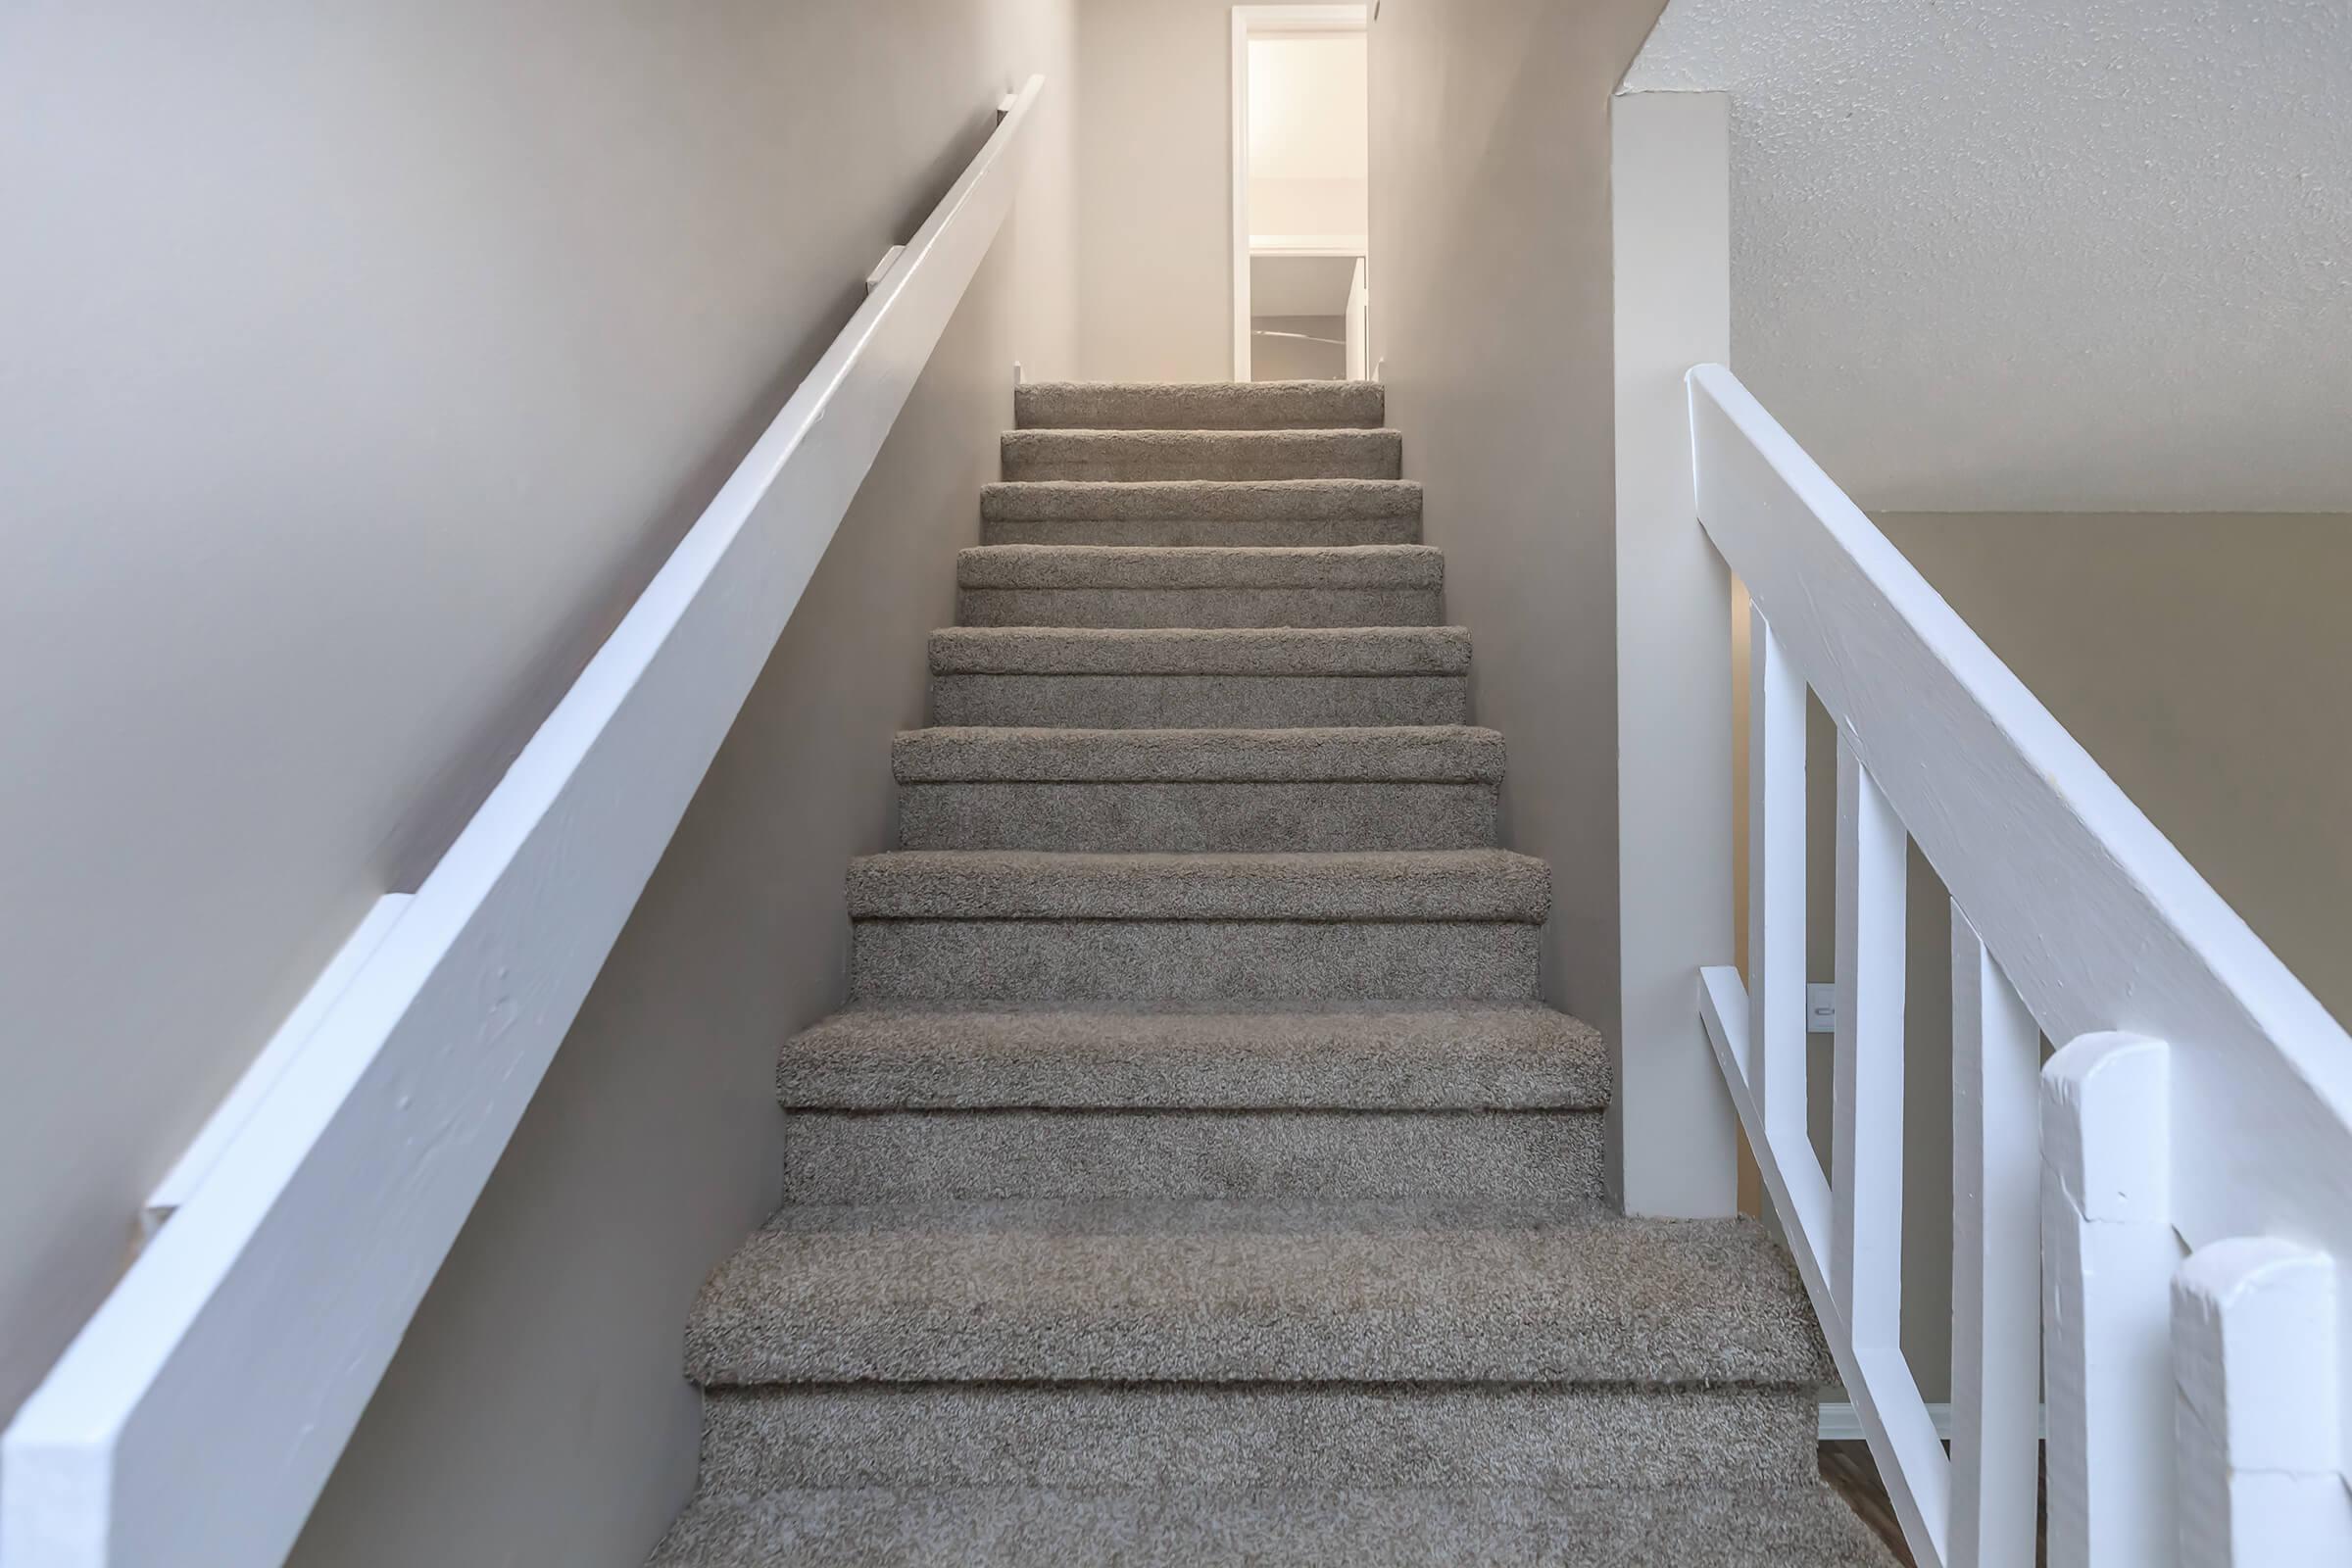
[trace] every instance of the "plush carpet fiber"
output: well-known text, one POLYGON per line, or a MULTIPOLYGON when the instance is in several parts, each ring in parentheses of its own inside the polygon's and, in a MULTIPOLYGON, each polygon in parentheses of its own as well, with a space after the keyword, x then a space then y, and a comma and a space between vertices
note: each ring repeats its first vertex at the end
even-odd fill
POLYGON ((1708 1486, 1798 1488, 1814 1478, 1809 1446, 1818 1418, 1810 1393, 1741 1389, 1655 1391, 1576 1385, 963 1384, 767 1386, 714 1391, 709 1397, 706 1484, 716 1491, 755 1491, 762 1487, 1047 1487, 1077 1491, 1154 1490, 1173 1484, 1244 1492, 1276 1489, 1538 1489, 1708 1486))
POLYGON ((778 1097, 788 1108, 857 1110, 1007 1108, 1474 1110, 1600 1109, 1607 1103, 1611 1077, 1605 1040, 1590 1026, 1537 1004, 1520 1002, 1419 1009, 1365 1004, 1238 1010, 1183 1006, 1045 1004, 987 1008, 881 1004, 843 1011, 790 1041, 779 1056, 778 1097))
POLYGON ((1346 478, 1387 480, 1401 479, 1401 437, 1395 431, 1374 429, 1154 430, 1027 430, 1008 432, 1003 442, 1002 472, 1007 481, 1065 480, 1135 481, 1346 478))
POLYGON ((875 1568, 942 1564, 1150 1568, 1886 1568, 1886 1550, 1837 1498, 1816 1484, 1780 1490, 1649 1490, 1448 1493, 1305 1490, 1238 1495, 1193 1493, 1077 1494, 1019 1488, 959 1491, 766 1493, 699 1498, 653 1560, 661 1568, 689 1564, 751 1568, 875 1568))
POLYGON ((1234 429, 1379 428, 1384 416, 1385 399, 1379 386, 1331 380, 1278 383, 1030 383, 1015 390, 1016 422, 1024 428, 1196 430, 1234 429))

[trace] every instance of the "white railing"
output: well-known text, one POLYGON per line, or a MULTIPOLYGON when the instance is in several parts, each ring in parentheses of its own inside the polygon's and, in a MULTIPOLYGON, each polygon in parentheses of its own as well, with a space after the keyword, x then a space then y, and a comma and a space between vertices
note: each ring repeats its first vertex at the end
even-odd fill
POLYGON ((1726 368, 1704 365, 1688 375, 1696 509, 1707 534, 1750 594, 1748 971, 1703 969, 1699 1009, 1768 1189, 1913 1550, 1925 1568, 2015 1568, 2034 1562, 2037 1426, 2046 1385, 2051 1562, 2063 1568, 2258 1568, 2352 1562, 2347 1423, 2352 1417, 2352 1295, 2337 1274, 2352 1252, 2352 1041, 2057 722, 1726 368), (1951 1446, 1948 1458, 1899 1345, 1906 852, 1915 841, 1953 896, 1955 1242, 1951 1446), (1825 1174, 1806 1134, 1804 701, 1810 687, 1838 723, 1834 1150, 1825 1174))
POLYGON ((1015 198, 1021 132, 1045 84, 1037 77, 1003 105, 997 131, 904 250, 413 898, 390 898, 330 967, 149 1209, 156 1235, 9 1429, 0 1453, 0 1556, 13 1568, 256 1567, 282 1562, 604 960, 1015 198))

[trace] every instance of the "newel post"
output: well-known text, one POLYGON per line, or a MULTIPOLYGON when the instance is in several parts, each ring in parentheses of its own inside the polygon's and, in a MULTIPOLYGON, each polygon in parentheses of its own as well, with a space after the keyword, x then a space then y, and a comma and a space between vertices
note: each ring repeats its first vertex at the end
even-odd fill
POLYGON ((1609 1147, 1611 1183, 1629 1213, 1717 1217, 1737 1210, 1736 1117, 1699 1019, 1698 969, 1734 960, 1734 800, 1730 573, 1696 521, 1687 374, 1691 366, 1729 361, 1729 110, 1723 94, 1656 93, 1617 96, 1612 105, 1615 368, 1616 571, 1622 1016, 1609 1147))
POLYGON ((2176 1562, 2172 1282, 2183 1254, 2172 1223, 2172 1072, 2169 1047, 2163 1042, 2130 1034, 2104 1033, 2081 1036, 2058 1052, 2043 1070, 2043 1299, 2048 1415, 2048 1559, 2053 1568, 2171 1568, 2176 1562))
POLYGON ((2216 1242, 2197 1250, 2178 1272, 2173 1289, 2173 1348, 2177 1399, 2175 1430, 2182 1568, 2283 1568, 2352 1562, 2352 1498, 2344 1475, 2338 1386, 2338 1267, 2328 1254, 2274 1238, 2243 1238, 2216 1242))

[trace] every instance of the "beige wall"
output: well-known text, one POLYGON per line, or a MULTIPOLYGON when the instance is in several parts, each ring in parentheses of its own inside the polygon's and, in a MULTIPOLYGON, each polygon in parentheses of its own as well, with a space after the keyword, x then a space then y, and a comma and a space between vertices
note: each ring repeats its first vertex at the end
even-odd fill
POLYGON ((1346 317, 1310 317, 1261 316, 1253 318, 1252 374, 1256 380, 1339 379, 1347 375, 1346 317))
POLYGON ((1473 684, 1478 721, 1503 729, 1511 749, 1505 819, 1512 846, 1550 861, 1558 894, 1546 940, 1548 996, 1614 1034, 1617 1008, 1613 408, 1608 94, 1660 9, 1657 0, 1560 5, 1544 0, 1388 0, 1372 29, 1372 226, 1378 351, 1387 361, 1390 421, 1404 430, 1407 474, 1427 484, 1427 540, 1446 550, 1448 614, 1475 634, 1473 684))
POLYGON ((1363 31, 1252 38, 1250 48, 1249 217, 1252 235, 1364 235, 1368 220, 1368 41, 1363 31))
POLYGON ((2338 1019, 2352 1019, 2352 817, 2345 808, 2345 781, 2352 776, 2352 516, 2317 514, 1917 514, 1882 516, 1884 530, 2338 1019))
POLYGON ((1080 0, 1079 91, 1089 108, 1077 165, 1079 212, 1078 364, 1085 379, 1228 380, 1233 370, 1231 136, 1231 0, 1080 0))
POLYGON ((30 8, 0 22, 0 172, 15 241, 1 248, 0 690, 11 765, 0 769, 0 1418, 17 1404, 116 1277, 139 1201, 372 898, 418 876, 859 297, 872 261, 917 222, 987 134, 996 98, 1033 70, 1054 74, 1024 199, 460 1244, 304 1543, 309 1562, 635 1562, 691 1475, 694 1407, 677 1370, 683 1312, 699 1276, 774 1198, 773 1046, 840 994, 842 862, 888 836, 887 732, 920 715, 924 627, 948 615, 951 548, 969 539, 1016 357, 1044 374, 1071 368, 1073 24, 1068 0, 723 0, 700 7, 437 1, 354 8, 30 8))

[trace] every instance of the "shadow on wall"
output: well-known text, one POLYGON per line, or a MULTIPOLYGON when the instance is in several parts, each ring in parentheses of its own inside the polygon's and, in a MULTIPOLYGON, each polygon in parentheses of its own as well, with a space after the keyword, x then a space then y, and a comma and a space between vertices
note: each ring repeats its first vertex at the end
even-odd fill
POLYGON ((1285 380, 1336 380, 1345 378, 1347 355, 1346 322, 1343 317, 1262 317, 1253 318, 1253 379, 1262 381, 1285 380))
POLYGON ((1377 352, 1387 360, 1390 421, 1404 430, 1407 473, 1427 485, 1425 538, 1446 550, 1447 616, 1476 632, 1475 717, 1506 733, 1511 753, 1503 808, 1510 846, 1549 861, 1556 891, 1544 955, 1548 999, 1615 1035, 1618 1026, 1612 258, 1608 130, 1610 92, 1658 14, 1660 0, 1608 0, 1566 7, 1551 0, 1386 0, 1372 32, 1372 226, 1377 352))

